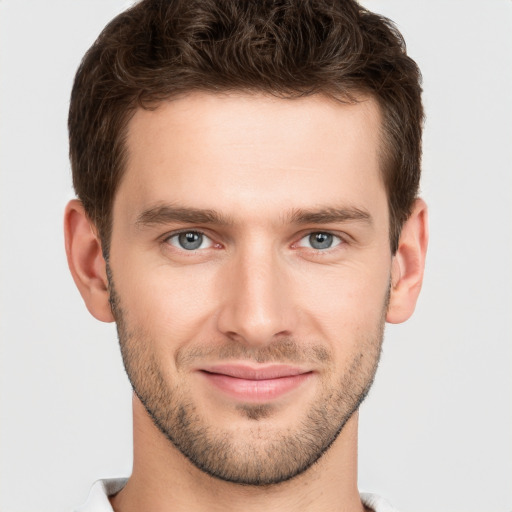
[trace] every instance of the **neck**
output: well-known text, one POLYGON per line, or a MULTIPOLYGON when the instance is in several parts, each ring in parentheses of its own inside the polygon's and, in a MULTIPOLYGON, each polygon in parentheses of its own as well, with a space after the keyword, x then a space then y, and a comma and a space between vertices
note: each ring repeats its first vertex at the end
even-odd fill
POLYGON ((134 512, 138 510, 151 510, 155 512, 194 512, 243 510, 249 512, 261 510, 287 512, 363 511, 357 488, 357 412, 351 417, 334 443, 316 464, 300 475, 280 484, 259 487, 235 484, 210 477, 190 463, 155 426, 138 399, 134 397, 134 458, 133 473, 124 489, 110 500, 115 512, 134 512))

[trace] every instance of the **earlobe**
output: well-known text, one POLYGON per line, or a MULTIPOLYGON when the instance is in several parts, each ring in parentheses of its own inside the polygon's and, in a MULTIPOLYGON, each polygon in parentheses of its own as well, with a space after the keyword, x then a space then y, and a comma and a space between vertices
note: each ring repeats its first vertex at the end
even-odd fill
POLYGON ((401 323, 408 319, 414 311, 416 303, 422 284, 428 240, 428 220, 427 207, 423 199, 416 199, 412 213, 402 228, 398 249, 393 257, 391 279, 390 299, 386 319, 390 323, 401 323))
POLYGON ((110 322, 114 321, 109 301, 108 281, 106 271, 106 263, 102 253, 101 242, 97 234, 85 212, 82 203, 78 200, 71 200, 66 207, 64 220, 65 244, 68 264, 74 280, 90 313, 99 320, 105 322, 110 322))

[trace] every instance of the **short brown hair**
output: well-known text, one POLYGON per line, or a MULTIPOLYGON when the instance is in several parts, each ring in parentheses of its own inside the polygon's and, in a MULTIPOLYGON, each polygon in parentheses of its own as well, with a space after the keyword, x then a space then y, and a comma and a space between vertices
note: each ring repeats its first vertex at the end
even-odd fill
POLYGON ((354 101, 358 93, 369 94, 379 102, 383 118, 382 170, 389 204, 391 251, 396 251, 402 225, 409 215, 419 187, 423 112, 421 100, 421 75, 415 62, 406 55, 404 40, 391 21, 363 8, 353 0, 143 0, 112 20, 85 55, 77 72, 72 92, 69 116, 70 156, 75 190, 101 237, 104 253, 108 254, 113 199, 125 166, 125 141, 128 123, 137 108, 153 108, 160 102, 177 95, 192 91, 222 91, 239 90, 264 92, 288 98, 324 93, 342 101, 354 101))

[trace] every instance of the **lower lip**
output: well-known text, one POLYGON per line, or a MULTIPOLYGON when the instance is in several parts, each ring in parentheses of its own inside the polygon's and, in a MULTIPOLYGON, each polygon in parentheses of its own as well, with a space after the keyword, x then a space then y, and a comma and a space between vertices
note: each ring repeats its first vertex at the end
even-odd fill
POLYGON ((302 374, 262 380, 243 379, 215 373, 201 372, 206 378, 210 384, 236 399, 254 402, 262 402, 277 398, 296 389, 312 376, 311 372, 302 374))

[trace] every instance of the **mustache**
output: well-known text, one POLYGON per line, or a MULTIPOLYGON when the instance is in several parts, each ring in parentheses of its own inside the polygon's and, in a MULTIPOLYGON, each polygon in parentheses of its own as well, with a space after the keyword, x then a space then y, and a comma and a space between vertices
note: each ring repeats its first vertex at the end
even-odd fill
POLYGON ((230 340, 224 341, 220 344, 216 343, 193 347, 185 346, 178 349, 175 355, 176 368, 192 366, 195 362, 242 360, 262 364, 275 362, 293 364, 315 363, 324 364, 332 360, 332 354, 325 346, 317 344, 300 344, 292 338, 282 338, 260 347, 247 346, 242 342, 230 340))

